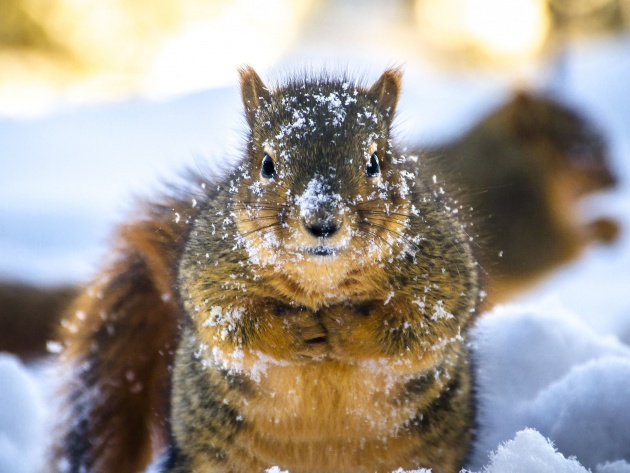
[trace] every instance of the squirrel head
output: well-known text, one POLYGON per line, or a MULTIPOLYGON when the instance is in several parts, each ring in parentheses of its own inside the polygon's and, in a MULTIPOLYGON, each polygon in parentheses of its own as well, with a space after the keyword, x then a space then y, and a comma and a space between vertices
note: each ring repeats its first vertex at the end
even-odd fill
POLYGON ((364 266, 366 261, 379 261, 395 251, 406 221, 410 177, 401 170, 390 139, 392 122, 401 87, 401 72, 397 69, 387 69, 371 87, 364 87, 350 80, 322 76, 292 79, 285 86, 269 89, 253 69, 244 67, 241 71, 241 92, 249 128, 245 161, 236 174, 233 210, 237 227, 250 253, 250 260, 261 265, 281 265, 284 272, 304 275, 312 267, 317 267, 317 275, 328 274, 328 283, 355 267, 364 266))
POLYGON ((505 107, 507 118, 505 122, 510 128, 513 135, 532 150, 532 156, 538 157, 542 169, 552 171, 554 177, 560 176, 568 179, 578 196, 616 185, 616 179, 609 166, 607 146, 601 134, 592 123, 579 113, 547 96, 537 95, 524 91, 519 91, 505 107))

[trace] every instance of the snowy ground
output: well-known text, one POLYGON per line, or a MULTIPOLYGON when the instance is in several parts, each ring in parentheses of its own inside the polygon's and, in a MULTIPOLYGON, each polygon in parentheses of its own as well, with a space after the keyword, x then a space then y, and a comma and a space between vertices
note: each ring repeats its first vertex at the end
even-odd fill
MULTIPOLYGON (((622 180, 620 188, 589 203, 587 211, 617 215, 626 230, 620 242, 611 248, 593 248, 583 259, 558 272, 543 284, 513 303, 495 309, 480 321, 474 333, 480 399, 478 440, 469 469, 494 473, 559 472, 630 473, 630 230, 630 37, 613 42, 577 48, 570 53, 562 89, 563 96, 588 111, 609 135, 615 167, 622 180), (557 451, 545 439, 551 439, 557 451)), ((28 121, 0 119, 0 269, 0 276, 43 282, 78 281, 88 278, 97 265, 113 222, 130 210, 120 202, 128 202, 129 192, 145 194, 156 188, 155 183, 186 165, 228 165, 232 147, 238 146, 241 104, 235 88, 205 92, 166 103, 131 102, 103 107, 61 111, 50 117, 28 121)), ((400 135, 419 141, 430 141, 456 132, 505 94, 500 81, 444 76, 408 63, 400 112, 400 135)), ((24 366, 8 355, 0 355, 0 473, 29 473, 35 471, 47 433, 43 428, 46 411, 46 371, 24 366)), ((374 78, 380 73, 380 66, 368 69, 374 78)))

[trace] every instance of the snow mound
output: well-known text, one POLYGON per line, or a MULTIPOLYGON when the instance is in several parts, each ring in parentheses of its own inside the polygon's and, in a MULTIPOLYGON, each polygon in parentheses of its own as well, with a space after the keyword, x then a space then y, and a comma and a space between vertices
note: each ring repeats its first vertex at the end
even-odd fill
MULTIPOLYGON (((539 432, 533 429, 525 429, 517 433, 515 437, 499 446, 496 452, 492 453, 488 466, 484 467, 480 473, 591 473, 573 457, 567 458, 556 450, 551 442, 543 437, 539 432)), ((630 465, 624 461, 618 461, 599 465, 595 468, 594 473, 630 473, 630 465)))
POLYGON ((480 319, 473 332, 473 349, 477 363, 477 384, 479 400, 478 438, 470 468, 478 468, 486 462, 488 453, 502 442, 514 437, 515 433, 530 426, 552 440, 562 454, 576 457, 585 467, 594 468, 603 462, 630 459, 630 415, 627 402, 630 397, 630 348, 614 337, 597 334, 574 315, 552 300, 547 300, 535 305, 525 306, 513 304, 498 307, 480 319))
POLYGON ((492 454, 490 464, 484 469, 482 473, 589 473, 577 460, 571 458, 567 459, 555 450, 553 446, 537 431, 531 429, 527 429, 517 433, 514 439, 509 441, 498 447, 497 452, 492 454))
POLYGON ((40 460, 43 454, 42 447, 44 443, 44 426, 45 411, 41 395, 41 389, 31 375, 16 357, 0 353, 0 423, 0 473, 30 473, 38 470, 40 466, 40 460))
POLYGON ((577 456, 585 466, 593 466, 607 460, 630 459, 630 411, 627 406, 630 395, 630 359, 614 358, 605 358, 595 360, 572 369, 567 376, 551 385, 536 396, 529 406, 526 416, 531 420, 530 425, 552 437, 556 445, 564 454, 577 456))
MULTIPOLYGON (((489 464, 478 473, 592 473, 572 457, 567 458, 556 450, 551 442, 543 437, 539 432, 533 429, 525 429, 517 433, 514 438, 500 445, 496 451, 491 454, 489 464)), ((621 460, 616 462, 599 465, 595 468, 594 473, 630 473, 630 464, 621 460)), ((431 470, 421 469, 422 470, 404 471, 400 469, 392 473, 430 473, 431 470)), ((467 470, 462 470, 462 473, 474 473, 467 470)))

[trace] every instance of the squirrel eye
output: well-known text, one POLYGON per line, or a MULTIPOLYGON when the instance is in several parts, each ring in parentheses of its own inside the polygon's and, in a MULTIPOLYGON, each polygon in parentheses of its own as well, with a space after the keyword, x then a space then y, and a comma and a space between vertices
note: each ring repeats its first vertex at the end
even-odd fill
POLYGON ((380 174, 380 166, 378 157, 376 153, 373 153, 371 156, 366 168, 366 174, 370 177, 374 177, 380 174))
POLYGON ((272 178, 276 173, 275 167, 273 159, 268 155, 270 154, 265 153, 262 161, 261 174, 263 178, 268 179, 272 178))

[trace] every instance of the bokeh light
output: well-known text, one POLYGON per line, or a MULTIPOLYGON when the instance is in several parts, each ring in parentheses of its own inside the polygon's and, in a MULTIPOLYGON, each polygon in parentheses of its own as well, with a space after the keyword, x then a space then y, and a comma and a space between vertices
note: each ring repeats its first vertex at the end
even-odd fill
POLYGON ((303 20, 315 1, 268 0, 263 3, 253 0, 76 0, 2 0, 3 5, 0 9, 0 30, 17 32, 11 37, 0 35, 0 115, 34 115, 44 113, 59 102, 76 103, 118 100, 131 96, 162 98, 199 89, 224 85, 236 77, 235 69, 246 62, 262 69, 277 60, 293 42, 303 20), (22 39, 17 45, 14 38, 22 39))
POLYGON ((455 54, 468 55, 471 62, 480 58, 492 61, 516 62, 534 57, 542 50, 550 28, 550 19, 546 3, 542 0, 444 0, 439 2, 430 0, 416 0, 415 11, 420 33, 424 35, 430 43, 440 50, 455 54))
POLYGON ((360 51, 372 58, 384 50, 394 60, 422 60, 438 67, 473 69, 482 66, 496 67, 516 78, 535 69, 536 63, 563 48, 554 48, 575 38, 623 30, 630 24, 630 0, 265 0, 60 0, 0 0, 0 115, 41 115, 59 106, 122 100, 132 97, 160 99, 235 82, 235 68, 247 63, 263 72, 289 56, 298 57, 306 51, 360 51), (354 22, 367 21, 363 26, 367 34, 357 35, 354 22), (395 35, 372 34, 386 28, 395 35))

